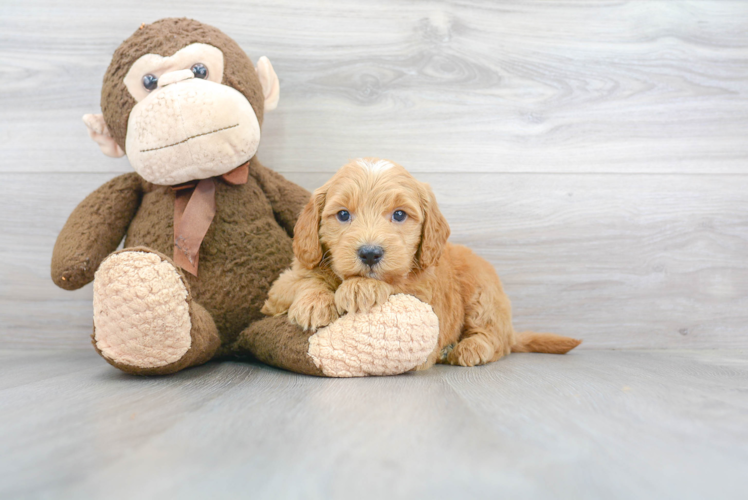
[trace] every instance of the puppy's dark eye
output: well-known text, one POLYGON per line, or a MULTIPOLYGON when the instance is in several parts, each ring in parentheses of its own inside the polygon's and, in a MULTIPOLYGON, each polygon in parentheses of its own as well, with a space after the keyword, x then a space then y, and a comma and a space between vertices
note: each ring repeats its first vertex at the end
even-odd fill
POLYGON ((208 74, 208 70, 206 66, 204 64, 200 63, 196 63, 191 67, 191 71, 192 71, 195 77, 195 78, 206 79, 208 74))
POLYGON ((392 220, 396 222, 402 222, 407 218, 407 214, 402 210, 397 210, 393 212, 392 216, 392 220))
POLYGON ((338 221, 343 222, 348 222, 350 219, 350 213, 346 210, 340 210, 336 215, 338 221))
POLYGON ((158 84, 158 78, 152 74, 148 74, 142 77, 142 83, 145 89, 151 91, 157 88, 158 84))

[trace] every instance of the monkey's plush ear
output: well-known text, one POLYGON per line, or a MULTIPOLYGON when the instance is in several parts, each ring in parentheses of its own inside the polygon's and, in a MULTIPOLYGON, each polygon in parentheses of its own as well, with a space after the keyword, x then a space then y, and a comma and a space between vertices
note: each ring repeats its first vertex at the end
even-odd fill
POLYGON ((118 158, 125 155, 124 151, 110 134, 102 114, 84 114, 83 120, 87 128, 89 136, 98 144, 102 152, 108 156, 118 158))
POLYGON ((264 110, 269 111, 274 110, 277 106, 279 99, 279 80, 268 58, 264 56, 259 58, 256 66, 256 70, 263 90, 264 98, 264 110))

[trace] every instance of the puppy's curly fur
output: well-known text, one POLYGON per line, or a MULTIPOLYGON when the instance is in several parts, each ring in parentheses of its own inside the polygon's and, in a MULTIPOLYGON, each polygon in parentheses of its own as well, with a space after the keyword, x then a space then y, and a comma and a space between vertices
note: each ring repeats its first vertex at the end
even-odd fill
POLYGON ((357 159, 344 166, 325 184, 315 192, 298 219, 293 243, 295 258, 290 269, 283 273, 273 285, 262 312, 269 315, 288 313, 289 319, 307 329, 316 329, 327 325, 342 314, 368 311, 395 293, 410 294, 431 305, 439 320, 440 332, 438 346, 420 369, 428 368, 437 362, 471 366, 492 362, 511 352, 533 352, 564 353, 576 347, 581 341, 556 335, 527 332, 516 334, 512 326, 510 302, 493 267, 466 247, 449 243, 450 227, 440 211, 430 186, 416 180, 402 167, 386 160, 357 159), (365 246, 371 250, 367 257, 365 246))

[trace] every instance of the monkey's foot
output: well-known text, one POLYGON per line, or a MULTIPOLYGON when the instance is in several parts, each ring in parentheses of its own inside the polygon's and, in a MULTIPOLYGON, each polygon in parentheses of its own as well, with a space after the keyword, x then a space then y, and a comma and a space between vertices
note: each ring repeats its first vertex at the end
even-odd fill
POLYGON ((233 353, 240 356, 250 354, 264 363, 295 372, 318 376, 337 377, 356 377, 372 375, 395 375, 426 366, 436 350, 439 332, 438 319, 431 307, 412 296, 400 294, 391 296, 384 304, 374 307, 370 312, 349 314, 336 320, 328 326, 315 332, 303 329, 283 315, 269 317, 254 323, 242 332, 232 348, 233 353))
POLYGON ((145 249, 140 250, 125 250, 112 254, 101 265, 95 274, 94 289, 94 326, 93 343, 102 356, 111 364, 129 373, 144 374, 156 374, 173 373, 185 367, 208 361, 220 344, 213 321, 203 308, 191 300, 189 290, 180 273, 167 257, 145 249))
POLYGON ((375 307, 368 313, 349 314, 340 318, 327 327, 320 330, 309 338, 309 356, 326 377, 353 377, 371 375, 394 375, 411 370, 425 363, 437 346, 439 331, 438 319, 430 306, 409 295, 400 294, 391 296, 384 304, 375 307))

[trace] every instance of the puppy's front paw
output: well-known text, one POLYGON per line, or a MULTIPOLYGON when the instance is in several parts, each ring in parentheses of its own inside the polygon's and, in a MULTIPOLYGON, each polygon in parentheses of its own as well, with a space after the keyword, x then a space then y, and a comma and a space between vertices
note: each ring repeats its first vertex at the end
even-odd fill
POLYGON ((262 314, 270 316, 275 316, 286 312, 290 306, 287 304, 282 304, 271 295, 265 302, 261 310, 262 314))
POLYGON ((335 297, 333 293, 328 291, 314 291, 301 294, 294 301, 291 305, 288 311, 288 316, 289 320, 301 326, 306 330, 314 330, 328 325, 338 318, 338 313, 335 303, 335 297))
POLYGON ((471 337, 465 338, 459 341, 447 355, 447 360, 450 364, 468 367, 484 364, 490 362, 495 353, 495 349, 483 338, 479 334, 471 337))
POLYGON ((346 280, 340 285, 335 293, 335 303, 339 314, 362 312, 367 313, 375 306, 385 303, 394 290, 392 286, 385 282, 370 278, 351 278, 346 280))
POLYGON ((261 311, 264 315, 274 316, 286 313, 289 309, 295 298, 297 290, 301 281, 299 277, 291 268, 282 273, 271 287, 268 293, 268 297, 261 311))

